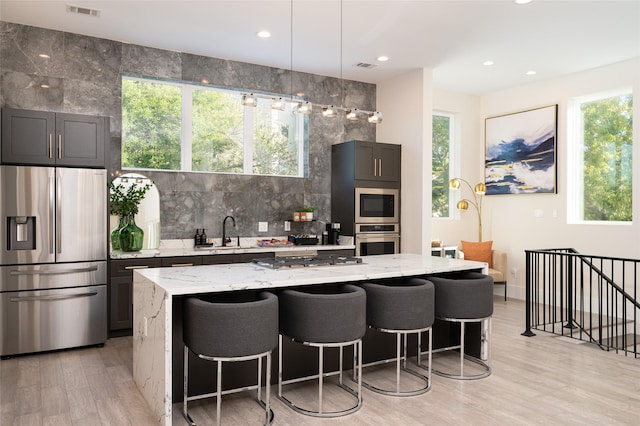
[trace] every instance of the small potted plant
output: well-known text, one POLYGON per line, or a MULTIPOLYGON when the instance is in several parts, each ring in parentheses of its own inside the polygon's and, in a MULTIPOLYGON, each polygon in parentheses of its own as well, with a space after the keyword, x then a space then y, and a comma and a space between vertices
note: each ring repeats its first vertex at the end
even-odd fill
POLYGON ((309 206, 305 206, 298 210, 300 218, 300 221, 312 221, 313 219, 315 208, 309 206))
POLYGON ((111 232, 111 241, 113 250, 120 250, 128 252, 139 251, 142 247, 144 234, 143 230, 135 224, 135 215, 139 210, 139 205, 146 193, 151 188, 151 184, 147 184, 140 186, 135 183, 127 187, 121 183, 115 185, 111 182, 107 185, 110 190, 110 214, 120 216, 119 225, 111 232))

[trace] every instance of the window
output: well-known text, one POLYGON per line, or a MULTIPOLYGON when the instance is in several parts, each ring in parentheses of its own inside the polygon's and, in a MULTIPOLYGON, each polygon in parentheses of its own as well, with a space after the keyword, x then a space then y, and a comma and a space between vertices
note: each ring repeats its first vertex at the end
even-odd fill
POLYGON ((241 101, 242 91, 172 82, 128 77, 122 77, 122 168, 290 176, 305 176, 305 159, 308 134, 308 117, 294 112, 295 103, 287 103, 284 111, 272 109, 269 99, 259 98, 257 107, 242 106, 241 101))
POLYGON ((448 183, 451 177, 451 168, 453 164, 452 158, 453 148, 453 126, 454 122, 452 114, 434 113, 432 117, 432 217, 437 218, 446 218, 450 217, 452 212, 449 187, 448 183))
POLYGON ((628 91, 611 95, 578 99, 574 107, 575 129, 574 143, 577 161, 573 175, 577 189, 575 197, 570 204, 573 208, 571 215, 574 222, 585 221, 612 222, 632 222, 632 212, 632 94, 628 91))

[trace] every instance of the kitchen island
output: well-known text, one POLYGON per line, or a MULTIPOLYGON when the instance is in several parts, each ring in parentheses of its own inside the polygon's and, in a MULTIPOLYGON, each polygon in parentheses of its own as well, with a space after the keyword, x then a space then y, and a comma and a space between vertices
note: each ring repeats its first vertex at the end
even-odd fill
POLYGON ((182 268, 160 268, 135 271, 134 279, 133 378, 160 424, 170 425, 172 421, 172 405, 174 401, 174 381, 181 381, 182 374, 176 375, 174 371, 176 352, 175 348, 181 344, 176 338, 181 332, 181 318, 175 318, 174 303, 189 295, 256 290, 277 289, 312 285, 363 281, 413 276, 420 276, 469 270, 486 271, 486 263, 411 254, 395 254, 363 257, 363 263, 346 265, 273 269, 250 263, 198 266, 182 268))

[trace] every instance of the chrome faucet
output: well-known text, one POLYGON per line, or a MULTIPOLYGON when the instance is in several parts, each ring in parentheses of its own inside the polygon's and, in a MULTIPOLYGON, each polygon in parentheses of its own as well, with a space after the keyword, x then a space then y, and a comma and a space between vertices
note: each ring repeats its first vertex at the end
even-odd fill
POLYGON ((222 246, 225 247, 228 245, 226 244, 231 242, 230 238, 226 236, 226 225, 227 219, 231 219, 234 228, 236 228, 236 223, 235 219, 231 216, 227 216, 223 219, 222 232, 222 246))

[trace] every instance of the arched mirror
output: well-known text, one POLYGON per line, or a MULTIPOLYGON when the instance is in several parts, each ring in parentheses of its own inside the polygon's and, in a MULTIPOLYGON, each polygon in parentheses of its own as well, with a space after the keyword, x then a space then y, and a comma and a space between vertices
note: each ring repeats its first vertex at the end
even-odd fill
MULTIPOLYGON (((144 236, 142 249, 158 249, 160 242, 160 202, 158 189, 152 180, 143 175, 135 173, 127 173, 118 177, 113 180, 113 185, 116 186, 120 184, 127 188, 132 185, 136 185, 141 187, 147 184, 151 186, 140 203, 138 212, 135 216, 135 222, 144 232, 144 236)), ((118 217, 112 215, 110 219, 110 231, 118 226, 118 217)))

